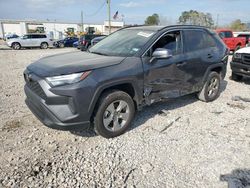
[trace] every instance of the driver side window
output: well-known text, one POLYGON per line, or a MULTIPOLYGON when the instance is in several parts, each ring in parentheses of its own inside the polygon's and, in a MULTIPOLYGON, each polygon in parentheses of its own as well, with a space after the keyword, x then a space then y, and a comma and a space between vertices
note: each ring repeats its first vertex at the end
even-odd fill
POLYGON ((181 32, 179 31, 172 31, 174 32, 170 32, 161 37, 152 47, 146 54, 146 56, 151 57, 154 51, 158 48, 164 48, 172 51, 173 55, 176 55, 182 53, 182 41, 181 32))

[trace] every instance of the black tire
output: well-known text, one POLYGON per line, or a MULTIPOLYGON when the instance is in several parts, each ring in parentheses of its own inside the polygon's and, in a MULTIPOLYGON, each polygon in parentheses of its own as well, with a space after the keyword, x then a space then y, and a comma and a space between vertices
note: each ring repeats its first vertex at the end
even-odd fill
POLYGON ((40 46, 41 49, 47 49, 48 47, 48 43, 46 42, 42 42, 40 46))
POLYGON ((94 118, 94 129, 96 133, 106 138, 112 138, 118 136, 122 134, 127 130, 131 123, 134 117, 135 112, 135 108, 134 103, 131 97, 126 93, 122 91, 116 90, 111 90, 111 91, 104 93, 99 100, 94 118), (125 107, 118 112, 119 110, 119 106, 123 106, 122 103, 126 104, 126 110, 127 111, 123 112, 121 111, 125 110, 125 107), (126 114, 127 121, 126 119, 126 121, 121 118, 119 120, 119 116, 121 116, 121 114, 126 114), (114 111, 116 111, 117 112, 113 113, 108 109, 113 105, 114 107, 114 111), (110 129, 114 129, 118 126, 115 126, 115 122, 118 122, 119 126, 120 127, 116 130, 112 130, 110 129), (106 124, 106 127, 104 123, 106 118, 107 121, 106 124), (107 127, 108 121, 110 121, 110 123, 107 127), (104 118, 106 117, 104 116, 110 116, 108 117, 104 118), (117 102, 117 101, 121 101, 122 102, 117 102), (114 106, 117 105, 117 107, 114 106), (124 125, 119 125, 122 124, 124 125))
POLYGON ((232 72, 231 79, 235 81, 240 81, 244 78, 242 77, 244 76, 238 75, 232 72))
POLYGON ((220 93, 221 77, 217 72, 211 72, 208 77, 201 91, 199 92, 197 96, 199 100, 206 102, 211 102, 218 98, 220 93))
POLYGON ((15 41, 12 45, 12 49, 16 50, 20 50, 21 48, 21 47, 20 43, 16 42, 15 41))

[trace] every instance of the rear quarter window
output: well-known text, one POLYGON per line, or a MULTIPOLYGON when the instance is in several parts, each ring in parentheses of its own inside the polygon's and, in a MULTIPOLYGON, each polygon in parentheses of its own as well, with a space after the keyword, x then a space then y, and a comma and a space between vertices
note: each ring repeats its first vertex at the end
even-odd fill
POLYGON ((209 47, 214 47, 216 46, 216 42, 213 36, 206 31, 200 30, 187 30, 185 31, 184 32, 184 43, 185 51, 188 52, 197 51, 202 49, 211 48, 209 47))

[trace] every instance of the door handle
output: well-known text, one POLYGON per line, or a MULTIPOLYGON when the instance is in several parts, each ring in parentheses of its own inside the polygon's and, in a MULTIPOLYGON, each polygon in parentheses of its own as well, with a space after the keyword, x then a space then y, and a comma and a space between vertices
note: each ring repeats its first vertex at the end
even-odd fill
POLYGON ((207 56, 210 60, 213 56, 212 54, 208 54, 207 56))

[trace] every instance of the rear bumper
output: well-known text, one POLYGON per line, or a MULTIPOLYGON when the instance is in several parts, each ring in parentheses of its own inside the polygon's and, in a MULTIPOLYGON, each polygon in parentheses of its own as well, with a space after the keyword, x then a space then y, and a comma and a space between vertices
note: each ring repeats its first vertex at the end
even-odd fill
POLYGON ((35 93, 26 85, 24 89, 27 97, 25 101, 27 105, 31 111, 42 123, 48 127, 55 129, 64 130, 71 130, 80 129, 82 130, 88 128, 90 124, 90 122, 86 120, 87 121, 77 121, 79 120, 74 121, 74 119, 77 119, 78 115, 70 112, 69 104, 67 104, 66 100, 62 100, 62 96, 55 97, 54 95, 54 101, 58 100, 56 98, 60 101, 64 101, 62 102, 66 104, 63 104, 60 102, 62 104, 54 104, 50 105, 46 104, 45 100, 43 99, 35 93), (67 121, 64 121, 60 120, 61 118, 62 117, 67 121))
POLYGON ((238 62, 232 62, 230 63, 232 71, 232 72, 238 75, 240 75, 246 77, 250 77, 250 64, 248 65, 249 64, 245 64, 238 62))

